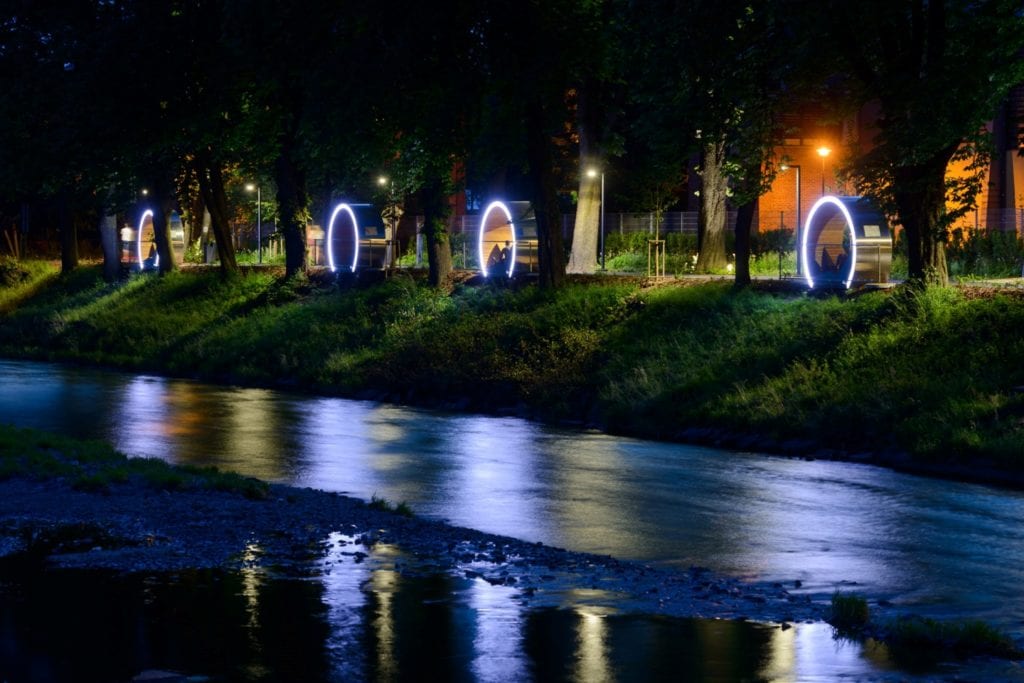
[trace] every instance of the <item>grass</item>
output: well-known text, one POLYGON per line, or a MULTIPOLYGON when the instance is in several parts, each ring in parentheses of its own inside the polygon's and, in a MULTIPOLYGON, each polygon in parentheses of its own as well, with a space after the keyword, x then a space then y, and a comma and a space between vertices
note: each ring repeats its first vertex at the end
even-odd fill
POLYGON ((1024 654, 1009 636, 988 624, 978 620, 941 621, 917 616, 908 616, 887 622, 881 629, 881 636, 897 656, 928 656, 947 657, 951 655, 962 657, 984 655, 1020 660, 1024 654))
POLYGON ((404 501, 394 504, 389 501, 385 498, 372 494, 370 503, 367 503, 367 507, 373 510, 384 512, 388 512, 409 518, 413 516, 413 512, 410 506, 404 501))
POLYGON ((870 622, 870 612, 866 599, 858 595, 841 593, 837 591, 832 597, 831 602, 830 615, 828 620, 836 629, 840 633, 844 634, 862 632, 870 622))
POLYGON ((529 412, 546 418, 595 423, 615 432, 672 439, 692 427, 756 434, 780 444, 797 438, 839 451, 899 451, 933 463, 969 463, 1020 471, 1024 444, 1024 379, 1024 301, 1018 296, 965 289, 860 293, 856 296, 783 294, 733 290, 729 282, 648 286, 640 279, 598 277, 551 292, 532 287, 458 286, 451 294, 428 289, 404 272, 373 286, 340 286, 316 276, 280 280, 265 271, 224 281, 213 271, 183 272, 164 277, 137 274, 120 283, 104 284, 97 269, 85 268, 65 277, 42 278, 40 286, 0 320, 0 353, 8 356, 84 361, 246 384, 295 386, 325 394, 369 396, 432 405, 460 405, 478 410, 529 412))
POLYGON ((953 657, 991 656, 1012 659, 1021 659, 1024 654, 1010 637, 998 629, 980 620, 958 620, 942 621, 915 615, 903 616, 873 625, 868 603, 862 596, 837 592, 832 597, 828 621, 840 637, 858 639, 870 635, 884 642, 897 659, 932 662, 953 657))
POLYGON ((254 500, 266 499, 270 487, 264 482, 237 474, 220 471, 213 467, 175 466, 160 460, 144 458, 129 458, 104 442, 75 440, 43 432, 0 425, 0 480, 21 477, 40 480, 67 479, 76 490, 101 493, 110 491, 113 486, 131 481, 137 481, 152 489, 160 491, 211 490, 235 493, 254 500))

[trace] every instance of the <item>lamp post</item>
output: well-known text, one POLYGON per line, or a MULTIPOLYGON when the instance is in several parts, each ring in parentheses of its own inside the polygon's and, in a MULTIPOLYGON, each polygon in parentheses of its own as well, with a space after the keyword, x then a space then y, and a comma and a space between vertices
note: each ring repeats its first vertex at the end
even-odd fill
POLYGON ((831 152, 831 149, 826 146, 822 146, 817 149, 818 154, 821 158, 821 195, 824 196, 825 192, 825 160, 831 152))
POLYGON ((605 175, 603 171, 599 171, 595 168, 591 168, 586 171, 589 178, 594 178, 600 175, 600 208, 599 239, 600 267, 603 272, 605 269, 605 252, 604 245, 605 223, 605 175))
POLYGON ((798 277, 801 273, 800 248, 801 222, 801 169, 800 165, 794 164, 783 164, 780 170, 785 171, 791 169, 795 170, 795 175, 796 225, 795 231, 796 251, 796 270, 798 277))
POLYGON ((246 185, 246 190, 250 192, 255 190, 257 194, 257 260, 258 264, 262 264, 262 252, 261 248, 262 244, 261 235, 261 187, 257 184, 255 185, 250 183, 246 185))

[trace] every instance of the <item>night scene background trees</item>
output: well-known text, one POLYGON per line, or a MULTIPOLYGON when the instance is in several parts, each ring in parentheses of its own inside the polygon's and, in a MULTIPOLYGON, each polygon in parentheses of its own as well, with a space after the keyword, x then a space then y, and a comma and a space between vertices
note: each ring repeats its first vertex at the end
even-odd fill
POLYGON ((749 282, 749 246, 758 204, 786 160, 778 154, 796 113, 836 127, 853 115, 872 133, 847 146, 843 170, 848 186, 875 199, 901 228, 911 280, 946 282, 944 247, 953 219, 972 208, 991 147, 991 122, 1011 89, 1024 82, 1024 10, 1017 0, 777 3, 580 0, 360 4, 314 0, 292 5, 266 1, 197 0, 6 2, 0 30, 0 227, 24 243, 27 231, 56 228, 64 270, 78 266, 79 231, 103 250, 110 278, 117 274, 116 219, 135 210, 145 188, 162 272, 175 268, 168 224, 173 210, 184 218, 187 245, 195 250, 205 221, 225 275, 238 269, 230 221, 254 211, 255 198, 242 193, 246 184, 257 185, 283 241, 288 275, 307 268, 307 225, 323 223, 331 200, 343 197, 399 204, 407 215, 421 215, 431 284, 442 285, 452 268, 452 216, 466 211, 462 197, 504 196, 531 200, 537 217, 540 284, 556 287, 568 272, 596 270, 600 206, 599 184, 585 172, 597 168, 615 186, 610 203, 659 212, 669 207, 701 210, 698 271, 718 271, 726 262, 726 207, 735 210, 736 282, 749 282), (976 171, 949 178, 947 167, 962 158, 976 171), (577 213, 571 233, 563 232, 562 213, 577 213))

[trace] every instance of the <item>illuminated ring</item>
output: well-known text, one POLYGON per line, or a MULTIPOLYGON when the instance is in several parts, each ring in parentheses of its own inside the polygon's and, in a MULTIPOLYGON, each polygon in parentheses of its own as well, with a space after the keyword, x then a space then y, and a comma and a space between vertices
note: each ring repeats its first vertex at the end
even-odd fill
MULTIPOLYGON (((846 205, 834 196, 828 195, 822 197, 814 204, 809 213, 805 223, 801 243, 801 261, 805 266, 805 276, 809 288, 814 288, 814 282, 810 265, 813 261, 808 258, 808 247, 812 224, 814 218, 819 209, 828 204, 838 207, 846 222, 845 228, 851 235, 851 252, 848 261, 849 272, 843 284, 847 289, 851 286, 857 260, 857 247, 856 232, 853 219, 846 205)), ((815 239, 815 247, 817 240, 817 235, 815 239)))
POLYGON ((353 228, 353 233, 354 253, 350 271, 355 272, 358 262, 359 240, 359 232, 355 213, 349 204, 341 203, 336 206, 332 213, 329 223, 327 235, 329 268, 334 273, 337 269, 334 258, 333 230, 337 217, 341 211, 345 211, 351 219, 353 228))
MULTIPOLYGON (((143 226, 147 217, 152 219, 154 215, 153 211, 147 209, 143 213, 138 225, 137 234, 137 256, 140 271, 144 269, 144 261, 142 255, 142 236, 143 226)), ((154 261, 154 267, 159 267, 159 253, 156 253, 154 261)), ((154 229, 154 241, 155 239, 155 227, 154 229)))
POLYGON ((492 210, 500 208, 504 213, 512 232, 512 247, 509 268, 507 274, 508 277, 512 277, 516 261, 516 249, 517 243, 515 229, 511 213, 507 206, 502 201, 493 201, 486 209, 480 223, 478 241, 478 248, 481 271, 484 277, 488 277, 486 256, 484 252, 484 236, 487 220, 492 210))

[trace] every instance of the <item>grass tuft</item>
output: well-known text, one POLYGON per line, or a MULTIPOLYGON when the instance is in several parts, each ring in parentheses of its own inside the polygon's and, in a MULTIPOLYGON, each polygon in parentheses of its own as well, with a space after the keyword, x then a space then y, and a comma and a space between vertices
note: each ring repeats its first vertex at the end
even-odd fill
POLYGON ((394 505, 385 498, 372 494, 370 502, 366 504, 370 509, 383 512, 388 512, 407 517, 413 517, 413 512, 410 506, 404 501, 394 505))
POLYGON ((858 595, 837 592, 832 595, 830 615, 828 621, 839 633, 854 633, 863 631, 870 622, 870 611, 866 599, 858 595))
POLYGON ((952 654, 961 657, 984 655, 1020 660, 1024 654, 1009 636, 987 623, 977 620, 940 621, 918 616, 907 616, 885 623, 882 630, 884 640, 896 653, 916 656, 937 654, 942 655, 952 654))

